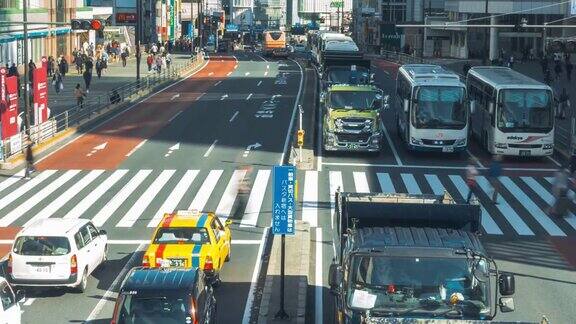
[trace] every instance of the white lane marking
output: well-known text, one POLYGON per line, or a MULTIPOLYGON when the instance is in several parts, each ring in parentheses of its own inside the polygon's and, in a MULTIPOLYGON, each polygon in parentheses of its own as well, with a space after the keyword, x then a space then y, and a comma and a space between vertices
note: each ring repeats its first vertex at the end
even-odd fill
POLYGON ((251 190, 250 195, 246 204, 245 211, 243 217, 241 221, 240 227, 255 227, 257 223, 258 218, 267 188, 268 182, 270 176, 271 170, 259 170, 251 190))
POLYGON ((254 94, 250 93, 247 97, 246 100, 249 100, 252 96, 254 94))
POLYGON ((170 100, 173 101, 175 99, 180 97, 180 94, 178 93, 176 94, 174 94, 171 98, 170 100))
POLYGON ((270 65, 268 65, 267 64, 266 69, 269 69, 270 67, 270 65))
POLYGON ((302 202, 303 206, 302 211, 302 220, 309 223, 311 227, 318 227, 318 211, 317 207, 318 203, 318 171, 306 171, 305 176, 303 195, 302 202))
POLYGON ((427 174, 426 173, 425 177, 432 189, 435 195, 443 195, 445 191, 444 187, 440 181, 437 175, 427 174))
POLYGON ((221 97, 220 101, 221 99, 221 101, 224 100, 230 96, 227 94, 223 94, 221 97))
POLYGON ((116 299, 112 297, 118 289, 121 282, 124 278, 127 273, 133 266, 136 261, 140 251, 143 251, 146 245, 145 243, 139 245, 130 258, 116 277, 110 286, 94 308, 91 312, 87 318, 85 322, 89 323, 94 320, 98 317, 104 306, 107 302, 111 302, 116 299))
POLYGON ((198 174, 200 170, 187 170, 187 171, 155 214, 149 223, 147 227, 156 227, 162 219, 165 213, 170 213, 174 211, 185 194, 188 190, 191 184, 198 174))
POLYGON ((0 192, 14 184, 20 180, 21 180, 24 175, 24 170, 22 170, 17 173, 13 175, 7 179, 2 182, 0 182, 0 192))
MULTIPOLYGON (((534 178, 528 177, 521 177, 522 180, 534 191, 538 194, 538 196, 545 200, 548 205, 553 206, 556 200, 553 195, 549 192, 538 182, 534 178)), ((576 229, 576 216, 571 212, 569 212, 568 215, 563 218, 565 221, 569 223, 572 227, 576 229)))
POLYGON ((9 226, 16 220, 21 217, 25 214, 31 209, 45 199, 55 191, 69 181, 81 171, 79 170, 70 170, 62 175, 38 192, 33 196, 25 201, 5 216, 0 219, 0 227, 5 227, 9 226))
POLYGON ((395 193, 396 191, 391 179, 390 175, 387 173, 377 173, 377 177, 379 182, 382 193, 395 193))
POLYGON ((121 170, 117 170, 112 174, 103 182, 95 189, 88 194, 81 202, 73 207, 63 218, 78 218, 91 206, 107 191, 117 182, 125 175, 128 173, 128 170, 121 170))
POLYGON ((268 75, 268 71, 265 71, 264 74, 264 76, 267 76, 268 75))
MULTIPOLYGON (((398 168, 403 168, 408 169, 412 168, 417 169, 433 169, 456 170, 466 170, 466 166, 445 166, 423 165, 412 165, 408 164, 404 165, 390 164, 383 164, 361 163, 332 162, 324 162, 323 165, 336 166, 342 166, 365 167, 375 167, 398 168)), ((513 171, 536 172, 554 172, 558 169, 538 168, 503 168, 504 171, 513 171)), ((487 168, 476 168, 479 170, 487 170, 487 168)))
POLYGON ((222 81, 217 81, 214 85, 214 86, 218 86, 222 81))
POLYGON ((387 129, 382 121, 380 121, 380 125, 383 131, 389 145, 393 153, 395 159, 398 166, 402 166, 403 164, 392 140, 387 130, 387 129))
POLYGON ((232 71, 231 71, 227 73, 227 76, 230 76, 232 73, 232 71))
POLYGON ((163 170, 160 174, 148 187, 145 191, 132 206, 128 211, 116 225, 116 227, 132 227, 142 214, 164 186, 170 179, 174 174, 177 170, 163 170))
POLYGON ((35 298, 26 298, 26 300, 23 304, 24 306, 28 306, 32 305, 35 300, 35 298))
POLYGON ((196 70, 185 76, 182 79, 170 84, 154 93, 151 94, 139 100, 135 103, 123 110, 122 110, 99 123, 87 130, 82 134, 74 138, 67 142, 63 145, 52 151, 38 160, 37 163, 49 157, 80 138, 87 134, 91 133, 98 128, 116 118, 129 111, 130 111, 140 104, 144 102, 150 98, 180 83, 185 81, 196 74, 204 69, 208 65, 209 61, 206 59, 202 66, 196 70))
MULTIPOLYGON (((533 231, 529 227, 516 212, 508 203, 500 193, 498 196, 498 204, 495 205, 497 208, 507 221, 514 229, 519 235, 535 235, 533 231)), ((482 176, 483 177, 477 177, 477 182, 479 186, 482 190, 485 193, 491 198, 493 187, 486 178, 482 176)))
MULTIPOLYGON (((130 152, 125 155, 127 157, 131 156, 134 152, 143 146, 147 141, 147 139, 145 139, 142 141, 130 151, 130 152)), ((174 118, 182 112, 179 112, 178 114, 171 118, 174 118)), ((169 122, 171 121, 170 119, 169 122)))
POLYGON ((422 194, 421 190, 415 179, 414 175, 410 174, 402 173, 401 176, 404 183, 409 194, 422 194))
POLYGON ((198 101, 207 93, 202 93, 194 100, 198 101))
POLYGON ((510 192, 514 195, 514 196, 521 204, 534 218, 546 231, 549 234, 553 236, 566 236, 566 234, 549 218, 547 214, 538 207, 509 177, 501 177, 501 182, 506 188, 510 192))
MULTIPOLYGON (((576 228, 576 217, 571 211, 568 216, 564 218, 575 230, 576 228)), ((545 178, 547 182, 553 183, 554 182, 554 178, 552 177, 547 177, 545 178)), ((571 190, 569 190, 569 194, 572 199, 574 199, 574 192, 571 190)))
POLYGON ((230 119, 229 122, 232 123, 239 113, 239 111, 236 111, 230 119))
POLYGON ((245 76, 249 76, 250 74, 250 72, 246 72, 245 75, 245 76))
MULTIPOLYGON (((502 235, 503 233, 490 214, 484 207, 481 203, 481 209, 482 215, 481 220, 482 226, 487 233, 497 235, 502 235)), ((457 189, 461 197, 465 199, 468 193, 468 187, 462 177, 457 175, 449 175, 450 179, 457 189)))
POLYGON ((244 311, 242 320, 242 324, 249 324, 250 319, 252 314, 252 309, 256 290, 257 281, 260 275, 261 266, 262 260, 263 249, 269 233, 269 227, 265 228, 260 241, 260 247, 259 247, 253 272, 252 276, 249 290, 244 311))
POLYGON ((361 193, 369 193, 370 191, 369 186, 365 172, 353 172, 353 177, 355 185, 355 188, 356 192, 361 193))
POLYGON ((219 203, 217 207, 215 212, 217 216, 221 219, 225 220, 231 215, 232 209, 236 200, 238 194, 238 190, 241 183, 246 175, 247 170, 235 170, 232 175, 219 203))
POLYGON ((471 158, 475 161, 480 168, 484 168, 485 167, 481 162, 475 155, 471 153, 469 149, 466 149, 466 151, 471 158))
POLYGON ((322 228, 318 227, 316 230, 315 241, 316 239, 316 247, 315 245, 316 253, 315 260, 316 264, 315 275, 315 324, 323 324, 323 271, 322 267, 323 262, 322 255, 322 228))
POLYGON ((260 86, 262 84, 262 80, 260 80, 257 84, 257 86, 260 86))
POLYGON ((556 166, 560 167, 562 166, 561 163, 560 164, 557 160, 550 156, 547 156, 547 158, 555 164, 556 164, 556 166))
POLYGON ((62 194, 60 195, 48 205, 28 221, 24 226, 25 227, 29 225, 34 221, 38 219, 42 219, 51 217, 55 212, 65 205, 68 201, 74 197, 79 193, 87 186, 91 183, 99 176, 104 173, 104 170, 92 170, 62 194))
POLYGON ((92 221, 95 225, 99 227, 103 225, 116 211, 120 206, 136 189, 148 176, 153 170, 140 170, 134 177, 130 179, 128 183, 109 201, 107 203, 92 219, 92 221))
POLYGON ((202 211, 204 208, 207 202, 217 183, 223 172, 223 170, 212 170, 207 177, 200 188, 191 204, 188 209, 191 210, 195 210, 202 211))
MULTIPOLYGON (((178 112, 172 117, 168 120, 168 123, 170 123, 184 111, 180 111, 178 112)), ((199 99, 198 97, 197 99, 199 99)), ((145 141, 147 141, 146 139, 145 141)))
MULTIPOLYGON (((329 186, 330 190, 329 197, 330 195, 331 220, 330 225, 332 230, 334 230, 335 204, 335 194, 338 189, 343 193, 344 189, 342 178, 342 173, 339 171, 329 171, 329 186)), ((335 258, 336 254, 335 245, 333 244, 333 255, 335 258)))
POLYGON ((238 67, 237 63, 234 67, 234 69, 237 69, 238 67))
POLYGON ((0 210, 7 206, 7 205, 11 203, 41 183, 56 172, 56 170, 48 170, 40 172, 40 174, 30 180, 22 180, 27 182, 20 187, 12 191, 6 195, 0 198, 0 210))
POLYGON ((300 102, 300 99, 302 94, 304 77, 303 75, 303 71, 302 67, 297 61, 291 60, 297 64, 299 68, 300 78, 299 89, 296 97, 294 103, 290 123, 287 129, 286 133, 285 140, 281 156, 279 162, 280 165, 282 165, 286 154, 288 150, 289 141, 291 136, 291 130, 293 129, 293 125, 296 119, 296 115, 298 110, 298 106, 300 102))
POLYGON ((204 157, 208 157, 218 142, 218 140, 216 139, 207 150, 203 156, 204 157))

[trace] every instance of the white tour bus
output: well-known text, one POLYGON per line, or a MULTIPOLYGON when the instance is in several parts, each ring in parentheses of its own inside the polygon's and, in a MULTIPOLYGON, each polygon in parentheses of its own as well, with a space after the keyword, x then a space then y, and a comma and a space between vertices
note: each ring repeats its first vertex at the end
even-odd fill
POLYGON ((472 133, 487 150, 493 154, 524 156, 545 156, 553 154, 554 138, 554 99, 552 89, 548 86, 511 69, 504 67, 475 67, 469 70, 467 77, 467 86, 470 105, 472 133))
POLYGON ((409 150, 422 151, 457 152, 465 150, 467 146, 468 122, 468 116, 465 86, 456 74, 436 65, 420 64, 408 64, 400 67, 397 76, 396 87, 397 107, 397 128, 398 134, 406 143, 409 150))

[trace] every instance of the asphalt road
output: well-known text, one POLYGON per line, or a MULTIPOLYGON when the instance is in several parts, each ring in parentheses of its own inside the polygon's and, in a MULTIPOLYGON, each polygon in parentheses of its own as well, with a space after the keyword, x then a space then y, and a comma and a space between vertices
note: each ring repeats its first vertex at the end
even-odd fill
MULTIPOLYGON (((178 209, 214 210, 221 217, 234 220, 232 259, 223 269, 223 285, 217 289, 219 323, 249 322, 251 308, 259 304, 253 293, 271 210, 271 167, 280 162, 292 113, 300 92, 309 125, 316 108, 313 81, 301 90, 302 67, 293 61, 269 62, 253 53, 238 53, 234 56, 215 57, 196 75, 165 90, 68 144, 39 163, 40 172, 28 183, 16 177, 0 179, 0 226, 17 228, 38 217, 75 217, 90 218, 108 232, 111 241, 107 266, 90 277, 88 292, 80 295, 58 290, 31 291, 24 307, 24 323, 54 323, 75 322, 108 323, 119 282, 127 269, 141 261, 141 252, 163 212, 178 209), (246 183, 251 190, 238 192, 238 182, 246 183)), ((571 323, 576 316, 572 301, 576 300, 575 277, 576 216, 571 213, 567 219, 552 219, 545 214, 552 201, 550 179, 559 162, 556 158, 531 160, 506 159, 503 189, 498 206, 489 202, 490 186, 484 178, 479 177, 480 189, 476 194, 483 208, 482 241, 501 269, 516 273, 516 312, 497 316, 497 320, 538 321, 543 313, 554 323, 571 323)), ((336 190, 363 192, 449 193, 460 201, 467 192, 463 178, 467 161, 474 161, 482 171, 491 158, 472 141, 468 152, 459 155, 417 154, 406 151, 395 130, 394 112, 391 108, 382 115, 387 134, 384 147, 379 157, 356 154, 333 154, 323 157, 318 148, 314 170, 298 171, 298 218, 311 223, 311 263, 307 323, 333 323, 333 302, 327 288, 328 271, 333 255, 331 223, 333 194, 336 190)), ((374 61, 378 85, 393 96, 396 65, 374 61)))
POLYGON ((216 291, 218 303, 218 322, 235 323, 251 319, 250 309, 259 301, 252 298, 270 218, 271 200, 271 167, 280 161, 285 144, 288 129, 302 81, 302 73, 299 64, 290 60, 270 62, 253 53, 238 53, 212 57, 205 67, 193 76, 162 91, 80 137, 43 159, 37 165, 39 173, 29 182, 12 177, 0 182, 2 194, 13 194, 0 202, 0 215, 5 227, 20 227, 39 217, 74 217, 90 218, 109 233, 110 246, 107 264, 90 278, 87 293, 79 295, 62 290, 31 290, 24 306, 23 323, 57 323, 72 322, 109 323, 118 286, 127 270, 141 262, 142 253, 162 213, 176 209, 193 209, 215 211, 222 218, 232 218, 232 260, 225 266, 221 276, 223 283, 216 291), (238 192, 238 184, 243 180, 252 188, 250 192, 238 192))

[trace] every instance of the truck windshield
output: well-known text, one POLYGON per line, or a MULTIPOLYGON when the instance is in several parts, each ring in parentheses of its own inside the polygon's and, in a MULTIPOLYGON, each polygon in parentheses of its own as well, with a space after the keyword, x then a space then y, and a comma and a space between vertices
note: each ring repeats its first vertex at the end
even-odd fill
POLYGON ((189 323, 191 319, 189 313, 189 304, 185 295, 169 294, 159 294, 156 296, 143 296, 127 294, 122 296, 123 300, 119 310, 118 319, 118 324, 153 323, 163 323, 168 324, 175 323, 189 323))
POLYGON ((378 92, 374 91, 334 91, 330 93, 330 106, 337 109, 361 110, 370 109, 380 109, 379 101, 377 98, 378 92))
POLYGON ((357 67, 357 70, 355 72, 351 71, 350 66, 346 67, 331 67, 327 69, 327 81, 334 84, 365 84, 369 83, 369 70, 363 67, 357 67))
POLYGON ((424 86, 417 89, 417 104, 414 105, 412 120, 414 127, 424 129, 463 129, 466 125, 467 117, 466 108, 464 104, 464 88, 452 86, 424 86))
POLYGON ((517 89, 505 89, 500 92, 498 111, 498 128, 504 132, 547 132, 551 131, 553 123, 553 114, 551 94, 549 90, 517 89))
POLYGON ((370 309, 377 311, 396 313, 441 313, 450 308, 450 298, 458 298, 459 304, 466 306, 474 305, 472 312, 477 316, 479 312, 485 312, 489 306, 488 285, 488 267, 486 261, 482 259, 475 260, 463 258, 451 258, 429 257, 419 258, 411 257, 369 256, 358 255, 353 257, 350 272, 350 283, 347 294, 348 305, 352 308, 370 309), (358 299, 359 294, 365 298, 358 299), (476 267, 471 266, 476 262, 476 267), (370 301, 367 305, 366 300, 370 301))

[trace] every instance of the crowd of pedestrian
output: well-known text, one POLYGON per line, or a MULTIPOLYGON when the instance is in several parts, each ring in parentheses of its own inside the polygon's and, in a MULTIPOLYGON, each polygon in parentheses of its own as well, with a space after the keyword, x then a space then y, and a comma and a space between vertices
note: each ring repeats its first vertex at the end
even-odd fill
POLYGON ((147 46, 146 50, 147 54, 146 61, 148 72, 154 72, 161 73, 163 69, 170 69, 171 64, 172 60, 172 56, 169 49, 173 46, 168 42, 164 44, 160 43, 152 43, 147 46))

